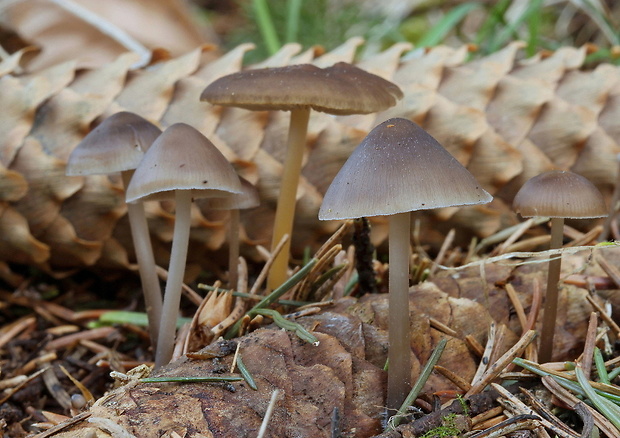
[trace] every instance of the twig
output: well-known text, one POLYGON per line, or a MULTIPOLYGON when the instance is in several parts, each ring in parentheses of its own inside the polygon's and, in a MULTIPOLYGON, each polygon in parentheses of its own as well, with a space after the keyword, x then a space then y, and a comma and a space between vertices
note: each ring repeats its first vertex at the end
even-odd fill
POLYGON ((479 381, 474 384, 471 389, 467 392, 466 397, 479 392, 483 389, 494 379, 495 379, 510 362, 521 354, 527 345, 531 343, 536 335, 535 330, 530 330, 523 335, 515 345, 511 348, 501 357, 495 363, 491 364, 479 381))
POLYGON ((258 433, 257 438, 263 438, 264 435, 276 404, 279 393, 279 389, 275 389, 272 393, 270 401, 258 433))

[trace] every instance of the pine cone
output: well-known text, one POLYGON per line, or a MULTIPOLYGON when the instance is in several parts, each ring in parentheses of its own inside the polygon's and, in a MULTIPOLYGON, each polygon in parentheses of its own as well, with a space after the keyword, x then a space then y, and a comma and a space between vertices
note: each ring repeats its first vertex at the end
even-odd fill
MULTIPOLYGON (((133 111, 164 128, 177 121, 192 124, 210 138, 247 179, 258 184, 262 205, 245 219, 245 243, 268 243, 280 173, 288 114, 217 108, 197 99, 203 88, 216 78, 240 70, 244 53, 252 48, 248 43, 225 54, 200 49, 138 71, 128 70, 136 58, 131 54, 122 55, 114 62, 95 70, 77 71, 71 61, 25 77, 13 73, 19 54, 0 63, 0 95, 3 111, 0 115, 0 263, 13 262, 36 266, 57 274, 93 265, 102 268, 128 268, 133 259, 120 180, 102 176, 66 177, 63 170, 69 153, 92 127, 104 117, 121 110, 133 111)), ((444 230, 455 226, 466 240, 473 234, 484 237, 517 220, 509 208, 513 195, 527 178, 553 167, 572 170, 589 178, 608 196, 615 183, 620 134, 620 68, 603 63, 591 71, 582 70, 587 48, 566 48, 520 60, 522 44, 515 41, 499 52, 468 63, 468 49, 440 46, 403 55, 411 46, 400 43, 356 65, 397 83, 406 95, 396 107, 377 115, 336 117, 318 113, 312 114, 293 244, 296 252, 319 241, 334 229, 335 224, 318 222, 317 213, 324 191, 353 148, 380 121, 397 116, 414 120, 430 132, 476 176, 485 189, 497 197, 489 206, 441 210, 421 215, 426 242, 438 243, 444 230)), ((195 209, 190 261, 215 268, 220 264, 213 256, 225 241, 226 214, 195 209)), ((351 62, 361 41, 357 38, 330 52, 317 56, 313 50, 301 53, 298 44, 288 45, 262 65, 271 67, 310 61, 324 67, 339 61, 351 62)), ((148 211, 160 263, 166 264, 173 218, 169 204, 149 203, 148 211)), ((384 236, 382 220, 375 220, 375 238, 380 241, 384 236)))

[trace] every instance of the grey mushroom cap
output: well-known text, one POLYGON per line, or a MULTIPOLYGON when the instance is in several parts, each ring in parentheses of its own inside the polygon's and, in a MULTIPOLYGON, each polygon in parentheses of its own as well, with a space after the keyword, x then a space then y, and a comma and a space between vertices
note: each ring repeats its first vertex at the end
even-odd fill
POLYGON ((554 218, 564 218, 583 219, 604 217, 608 216, 608 210, 601 192, 587 178, 569 171, 552 170, 542 173, 528 180, 521 188, 515 197, 513 203, 513 209, 523 217, 531 217, 540 216, 554 218))
POLYGON ((70 176, 100 174, 106 174, 135 169, 150 146, 161 133, 160 129, 152 123, 140 116, 130 112, 118 112, 107 118, 88 134, 84 138, 71 153, 67 163, 66 174, 70 176))
POLYGON ((292 110, 302 108, 310 108, 317 111, 340 115, 373 113, 384 110, 394 105, 404 96, 399 87, 393 83, 350 64, 342 62, 323 69, 310 64, 298 64, 284 67, 246 70, 225 76, 211 83, 202 93, 200 99, 218 105, 231 106, 254 110, 292 110))
POLYGON ((184 123, 176 123, 167 128, 157 139, 148 150, 135 172, 127 189, 126 202, 134 202, 148 200, 159 200, 173 197, 176 190, 191 190, 193 198, 226 196, 231 193, 241 193, 242 189, 240 180, 232 166, 217 148, 207 138, 194 128, 184 123))
POLYGON ((395 118, 383 122, 372 130, 347 160, 326 192, 319 213, 320 220, 334 220, 387 215, 419 210, 489 203, 493 197, 483 189, 468 170, 463 166, 429 134, 416 124, 406 119, 395 118))

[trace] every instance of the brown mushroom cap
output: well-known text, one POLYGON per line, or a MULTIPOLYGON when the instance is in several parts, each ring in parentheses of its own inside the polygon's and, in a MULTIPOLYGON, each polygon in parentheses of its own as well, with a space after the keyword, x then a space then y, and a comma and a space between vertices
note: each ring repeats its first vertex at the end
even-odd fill
POLYGON ((138 166, 145 152, 161 133, 159 128, 139 115, 129 112, 118 112, 107 118, 85 137, 72 152, 67 162, 66 174, 70 176, 98 174, 106 174, 134 169, 138 166))
POLYGON ((310 64, 302 64, 283 67, 247 70, 225 76, 211 83, 202 93, 200 99, 217 105, 232 106, 253 110, 292 110, 300 108, 309 108, 319 111, 338 115, 365 114, 384 110, 394 105, 404 95, 398 86, 376 75, 367 72, 347 63, 341 62, 331 67, 323 69, 310 64))
POLYGON ((135 172, 127 189, 127 202, 162 199, 174 197, 174 190, 192 190, 192 197, 206 197, 221 196, 227 193, 241 193, 241 183, 239 178, 231 165, 222 154, 207 138, 194 128, 184 123, 178 123, 172 125, 165 130, 150 147, 135 172))
POLYGON ((493 198, 479 184, 467 169, 462 165, 429 134, 416 124, 406 119, 395 118, 383 122, 372 130, 347 160, 326 192, 319 214, 320 220, 346 219, 372 216, 389 215, 411 211, 445 207, 489 203, 493 198))
POLYGON ((586 178, 573 172, 552 170, 542 173, 528 180, 521 188, 515 197, 513 203, 513 209, 524 217, 543 216, 553 218, 591 218, 606 217, 608 213, 603 196, 597 188, 586 178))

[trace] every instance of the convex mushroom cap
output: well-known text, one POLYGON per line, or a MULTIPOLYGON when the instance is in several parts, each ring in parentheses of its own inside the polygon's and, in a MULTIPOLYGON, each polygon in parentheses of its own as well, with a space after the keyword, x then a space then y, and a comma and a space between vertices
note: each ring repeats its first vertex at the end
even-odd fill
POLYGON ((159 128, 139 115, 128 112, 118 112, 107 118, 85 137, 73 151, 69 157, 65 173, 70 176, 114 173, 134 169, 138 166, 146 151, 161 133, 159 128))
POLYGON ((492 201, 492 196, 483 189, 468 170, 463 166, 429 134, 416 124, 406 119, 394 118, 386 121, 375 127, 355 150, 337 174, 325 195, 319 214, 319 219, 326 220, 348 219, 371 216, 391 215, 411 211, 466 205, 483 204, 492 201))
POLYGON ((600 192, 589 180, 582 176, 569 171, 562 171, 555 170, 545 172, 530 179, 524 184, 515 197, 513 207, 515 211, 525 217, 541 216, 555 218, 591 218, 606 217, 608 213, 603 196, 600 192))
POLYGON ((222 196, 223 192, 232 193, 241 193, 242 189, 239 178, 231 165, 222 154, 207 138, 194 128, 184 123, 177 123, 169 127, 159 136, 146 153, 140 165, 136 170, 127 189, 127 202, 163 199, 173 197, 174 190, 191 190, 193 198, 222 196))
POLYGON ((309 108, 322 112, 339 115, 364 114, 381 111, 394 105, 404 95, 398 86, 376 75, 367 72, 347 63, 341 62, 327 68, 322 68, 309 64, 298 64, 284 67, 246 70, 225 76, 211 83, 203 92, 200 98, 213 104, 238 107, 253 110, 293 110, 301 108, 309 108))

